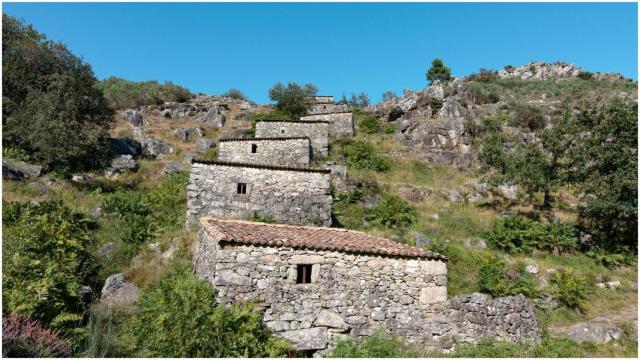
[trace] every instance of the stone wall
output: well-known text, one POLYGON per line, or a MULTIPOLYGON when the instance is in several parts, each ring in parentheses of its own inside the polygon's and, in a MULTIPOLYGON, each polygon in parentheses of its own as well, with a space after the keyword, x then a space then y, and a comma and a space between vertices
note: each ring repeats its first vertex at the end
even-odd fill
POLYGON ((218 160, 222 161, 246 163, 258 164, 292 166, 297 167, 309 165, 311 152, 310 141, 308 138, 283 138, 279 139, 274 138, 270 139, 233 139, 221 140, 219 144, 218 160))
POLYGON ((311 142, 312 154, 312 158, 323 157, 328 156, 328 138, 330 123, 322 121, 307 122, 295 121, 263 121, 256 122, 256 138, 308 137, 311 142))
POLYGON ((187 196, 187 227, 197 226, 200 217, 208 215, 224 218, 247 219, 254 215, 273 218, 274 222, 281 223, 327 226, 331 225, 331 208, 332 198, 329 191, 330 177, 329 170, 297 169, 259 165, 238 164, 217 162, 193 162, 191 170, 187 196), (246 194, 238 194, 238 183, 246 184, 246 194))
POLYGON ((311 108, 308 112, 310 115, 319 114, 325 114, 339 112, 345 112, 349 111, 348 106, 344 104, 323 103, 321 104, 313 104, 311 108))
POLYGON ((479 294, 447 300, 446 264, 438 260, 399 258, 331 251, 325 251, 220 243, 212 235, 201 231, 194 249, 194 266, 197 276, 208 280, 215 285, 217 302, 240 302, 257 299, 259 309, 263 312, 265 325, 278 336, 291 340, 299 350, 319 351, 316 355, 327 355, 338 339, 348 336, 369 336, 376 327, 382 327, 412 342, 418 342, 429 348, 451 350, 455 338, 463 342, 474 342, 487 335, 506 340, 520 340, 539 341, 534 305, 521 296, 491 300, 484 295, 479 294), (295 284, 297 264, 312 264, 312 284, 295 284))
POLYGON ((312 96, 311 98, 312 102, 316 103, 317 104, 322 104, 333 103, 334 101, 334 97, 332 96, 325 96, 320 95, 316 96, 312 96))
POLYGON ((339 137, 349 136, 349 137, 354 135, 354 131, 353 112, 337 112, 337 113, 310 115, 301 117, 299 121, 327 121, 331 123, 329 131, 329 135, 339 137))

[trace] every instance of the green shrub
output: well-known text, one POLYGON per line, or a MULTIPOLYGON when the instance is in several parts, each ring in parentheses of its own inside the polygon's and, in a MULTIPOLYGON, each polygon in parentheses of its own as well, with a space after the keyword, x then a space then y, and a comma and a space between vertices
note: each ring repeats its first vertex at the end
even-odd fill
POLYGON ((297 120, 300 117, 306 115, 312 104, 311 96, 316 96, 318 89, 312 84, 306 84, 302 86, 298 84, 289 82, 286 86, 278 81, 269 91, 269 96, 272 101, 276 102, 275 106, 278 111, 287 115, 287 119, 297 120))
POLYGON ((125 310, 118 307, 96 304, 90 310, 88 323, 82 333, 84 335, 76 337, 76 350, 73 352, 79 357, 100 358, 111 357, 109 358, 127 357, 132 355, 126 351, 121 339, 123 327, 128 318, 129 314, 125 310))
POLYGON ((250 305, 234 305, 228 310, 222 305, 216 305, 214 301, 214 290, 208 282, 195 277, 187 266, 177 266, 175 273, 162 279, 159 283, 141 291, 139 311, 132 315, 125 327, 123 336, 132 356, 140 357, 277 357, 290 352, 287 341, 273 337, 263 325, 261 315, 250 305))
POLYGON ((416 211, 411 205, 396 195, 388 194, 384 194, 382 198, 374 207, 365 210, 366 219, 373 225, 381 225, 388 228, 400 228, 409 226, 416 220, 416 211))
POLYGON ((614 268, 625 265, 631 265, 637 263, 637 256, 628 249, 623 248, 616 252, 612 252, 608 250, 600 248, 596 248, 587 252, 587 255, 592 258, 599 263, 608 268, 614 268))
POLYGON ((472 81, 468 83, 468 87, 472 93, 474 97, 474 102, 477 104, 490 104, 498 102, 500 99, 500 92, 501 90, 499 86, 493 83, 488 83, 477 81, 472 81))
POLYGON ((379 358, 402 357, 414 357, 420 355, 417 348, 407 344, 398 337, 387 334, 382 329, 378 328, 370 336, 357 340, 352 338, 342 339, 337 342, 336 347, 329 357, 338 358, 379 358))
POLYGON ((172 174, 163 176, 160 181, 157 188, 148 191, 146 197, 148 205, 153 217, 158 230, 162 231, 179 229, 184 225, 186 213, 186 189, 189 179, 189 174, 185 171, 181 171, 172 174))
POLYGON ((368 169, 380 172, 387 171, 390 167, 390 160, 386 157, 378 154, 374 147, 370 144, 365 142, 352 141, 343 142, 341 149, 342 155, 346 158, 347 164, 358 169, 368 169))
POLYGON ((593 73, 584 71, 582 71, 578 74, 578 78, 584 80, 589 80, 593 79, 593 73))
POLYGON ((384 126, 383 131, 386 134, 391 134, 395 133, 396 129, 396 127, 395 126, 391 124, 388 124, 384 126))
POLYGON ((233 99, 240 100, 248 101, 247 97, 244 94, 241 90, 232 88, 222 95, 233 99))
POLYGON ((539 291, 535 278, 528 274, 524 275, 519 273, 516 268, 509 268, 505 260, 497 258, 487 262, 480 268, 478 275, 480 290, 497 297, 511 295, 522 294, 528 297, 536 297, 539 291), (509 272, 515 273, 515 278, 509 277, 509 272))
POLYGON ((86 249, 92 241, 89 230, 95 225, 82 215, 73 211, 60 201, 46 201, 38 205, 26 203, 22 204, 13 203, 3 208, 3 311, 15 312, 29 316, 30 318, 55 329, 76 327, 81 319, 86 305, 79 291, 82 285, 95 285, 97 269, 96 261, 86 249))
POLYGON ((521 102, 513 102, 509 105, 513 110, 513 117, 511 122, 513 126, 526 127, 533 131, 541 129, 545 127, 546 123, 543 111, 539 107, 525 103, 521 102))
POLYGON ((559 301, 568 307, 583 312, 585 309, 587 297, 591 291, 593 284, 590 284, 586 278, 571 271, 558 271, 552 275, 550 281, 552 285, 552 292, 559 301))
POLYGON ((162 84, 155 81, 150 81, 134 82, 115 77, 111 77, 97 82, 97 88, 103 91, 110 105, 115 109, 136 108, 140 106, 153 105, 160 105, 166 102, 184 102, 194 95, 188 90, 170 82, 166 82, 162 84))
POLYGON ((487 241, 490 247, 513 254, 518 253, 523 253, 528 254, 535 248, 541 250, 550 252, 555 255, 559 255, 565 253, 573 251, 577 248, 578 240, 575 229, 572 225, 557 223, 542 224, 520 215, 514 215, 496 219, 492 225, 492 231, 488 234, 487 241))
POLYGON ((356 114, 359 128, 359 130, 367 134, 372 134, 380 132, 381 127, 379 121, 375 116, 370 114, 360 113, 361 114, 356 114))

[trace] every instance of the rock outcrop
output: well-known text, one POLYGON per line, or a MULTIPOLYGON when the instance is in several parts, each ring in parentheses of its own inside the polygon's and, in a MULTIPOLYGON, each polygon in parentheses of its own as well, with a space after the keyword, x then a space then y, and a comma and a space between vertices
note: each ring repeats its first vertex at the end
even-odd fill
POLYGON ((139 295, 139 288, 132 283, 125 280, 122 273, 112 275, 107 278, 101 292, 101 303, 111 306, 130 306, 137 302, 139 295))

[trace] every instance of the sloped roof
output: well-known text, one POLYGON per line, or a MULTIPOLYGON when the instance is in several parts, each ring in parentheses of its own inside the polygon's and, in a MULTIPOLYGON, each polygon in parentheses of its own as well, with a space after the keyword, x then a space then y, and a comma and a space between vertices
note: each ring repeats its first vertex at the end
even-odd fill
POLYGON ((241 167, 272 170, 291 171, 312 173, 316 173, 331 174, 331 169, 319 168, 295 167, 288 166, 272 165, 261 164, 247 163, 235 162, 212 160, 207 160, 196 158, 191 160, 191 164, 199 164, 219 166, 241 167))
POLYGON ((370 235, 357 231, 334 228, 279 224, 273 224, 240 220, 223 219, 207 216, 200 220, 203 229, 216 237, 219 241, 224 242, 255 245, 285 247, 346 252, 351 253, 392 256, 397 257, 430 259, 447 261, 446 257, 440 254, 404 244, 399 243, 383 238, 370 235))

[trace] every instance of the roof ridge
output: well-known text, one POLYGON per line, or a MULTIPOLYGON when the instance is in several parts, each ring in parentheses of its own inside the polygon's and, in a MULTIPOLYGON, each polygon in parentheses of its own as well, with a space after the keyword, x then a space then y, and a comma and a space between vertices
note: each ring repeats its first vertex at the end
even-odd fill
POLYGON ((216 165, 223 166, 240 167, 244 167, 262 169, 272 170, 289 171, 298 172, 319 173, 330 174, 332 169, 320 168, 292 167, 288 166, 274 165, 259 164, 255 163, 233 162, 214 160, 207 160, 196 158, 191 160, 191 164, 216 165))

